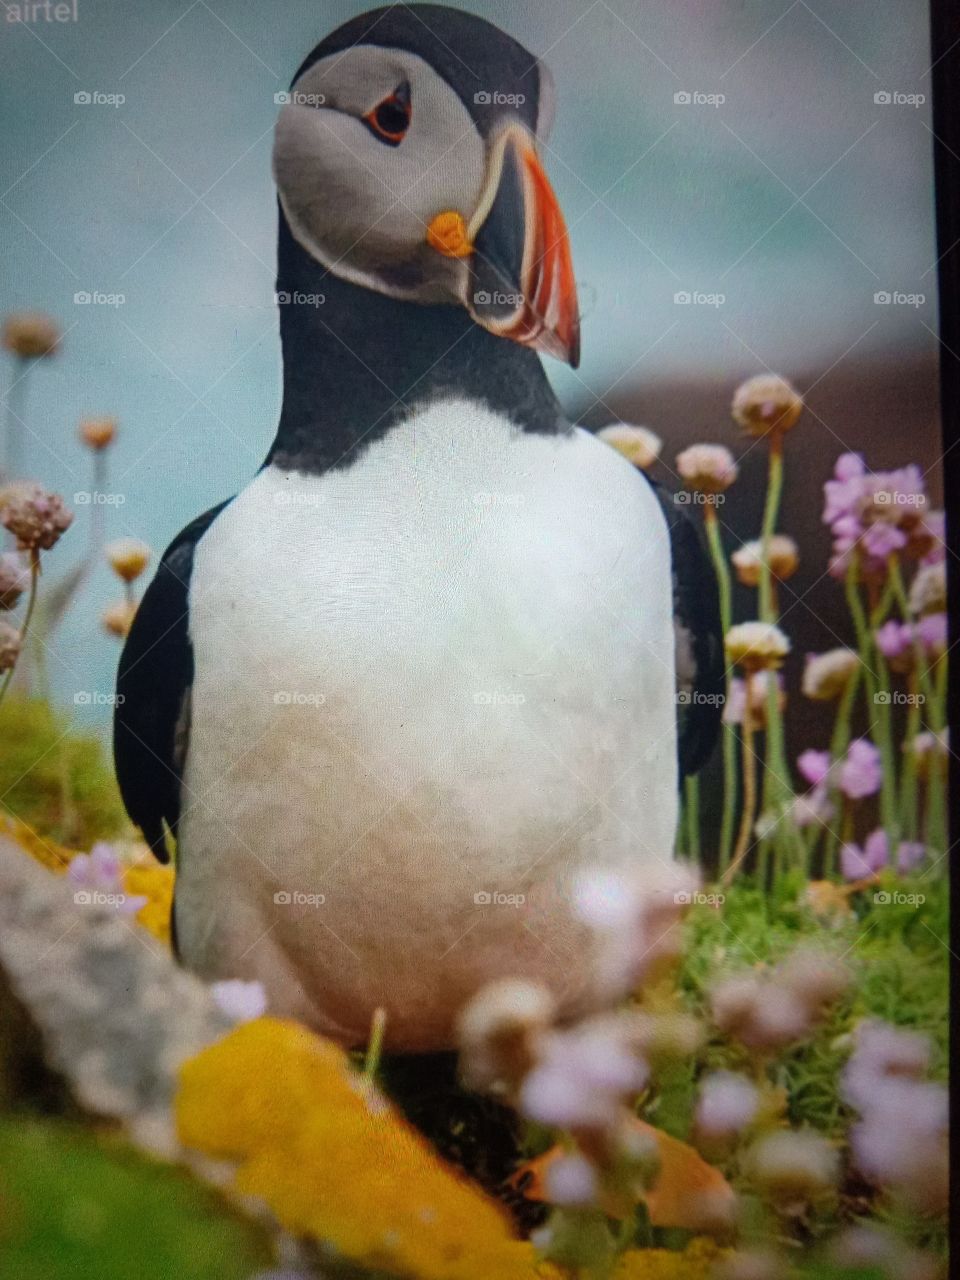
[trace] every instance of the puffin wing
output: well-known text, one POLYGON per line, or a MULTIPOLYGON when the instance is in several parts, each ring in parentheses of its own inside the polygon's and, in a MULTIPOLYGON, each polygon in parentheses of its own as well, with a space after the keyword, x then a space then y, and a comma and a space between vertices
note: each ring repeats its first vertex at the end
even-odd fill
POLYGON ((674 495, 647 476, 659 500, 668 526, 671 546, 678 702, 680 709, 679 764, 682 777, 695 773, 707 762, 719 734, 725 690, 725 660, 717 581, 699 530, 685 507, 674 501, 674 495))
POLYGON ((182 773, 189 734, 190 693, 193 677, 193 653, 189 638, 189 588, 195 550, 200 539, 226 505, 226 501, 191 522, 169 545, 140 603, 119 661, 114 718, 114 759, 118 783, 127 812, 161 863, 169 861, 166 829, 175 836, 179 817, 182 773))

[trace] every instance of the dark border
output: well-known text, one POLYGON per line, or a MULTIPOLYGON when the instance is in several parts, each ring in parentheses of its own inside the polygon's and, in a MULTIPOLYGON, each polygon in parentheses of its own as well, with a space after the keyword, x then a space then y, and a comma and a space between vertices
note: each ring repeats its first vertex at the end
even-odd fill
MULTIPOLYGON (((960 487, 960 310, 960 110, 957 86, 960 81, 960 7, 955 0, 931 0, 933 114, 937 225, 939 250, 940 375, 945 507, 947 514, 948 576, 952 644, 960 638, 960 516, 957 499, 960 487)), ((960 760, 958 756, 958 705, 960 701, 960 664, 952 653, 947 709, 953 750, 949 757, 950 833, 948 872, 960 829, 957 800, 960 795, 960 760)), ((951 875, 951 993, 960 989, 960 875, 951 875)), ((960 1160, 959 1094, 955 1086, 951 1095, 953 1121, 951 1126, 952 1206, 958 1203, 960 1160)), ((960 1056, 960 1017, 956 1016, 951 998, 951 1081, 956 1087, 960 1075, 956 1074, 960 1056)), ((951 1245, 957 1250, 956 1218, 951 1222, 951 1245)))

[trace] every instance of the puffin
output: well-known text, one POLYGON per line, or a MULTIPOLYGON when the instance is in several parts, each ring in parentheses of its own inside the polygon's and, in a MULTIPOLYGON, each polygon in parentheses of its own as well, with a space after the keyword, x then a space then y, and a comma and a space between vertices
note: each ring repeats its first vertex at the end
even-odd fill
POLYGON ((569 236, 542 158, 555 100, 544 64, 498 27, 460 10, 425 3, 382 7, 346 22, 312 49, 280 101, 273 152, 279 223, 276 287, 283 368, 282 403, 275 439, 260 470, 240 493, 192 521, 167 548, 137 610, 119 661, 114 732, 116 774, 128 814, 161 862, 175 849, 174 947, 182 965, 207 980, 260 981, 270 1008, 350 1047, 363 1046, 379 1010, 388 1050, 410 1055, 451 1049, 461 1008, 484 984, 510 977, 543 983, 569 1017, 602 1005, 588 931, 575 902, 585 876, 651 878, 674 857, 680 777, 701 767, 716 735, 724 662, 713 576, 688 512, 607 444, 563 416, 540 356, 579 363, 580 324, 569 236))

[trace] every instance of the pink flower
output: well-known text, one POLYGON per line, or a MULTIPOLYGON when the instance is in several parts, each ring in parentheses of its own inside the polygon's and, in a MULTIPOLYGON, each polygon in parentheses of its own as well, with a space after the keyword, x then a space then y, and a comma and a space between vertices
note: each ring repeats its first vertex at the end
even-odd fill
POLYGON ((907 654, 912 653, 913 639, 913 628, 908 624, 899 622, 891 619, 875 632, 875 640, 878 648, 883 657, 889 661, 895 661, 907 654))
POLYGON ((833 526, 840 517, 856 514, 864 492, 863 478, 865 473, 865 465, 862 455, 854 453, 846 453, 837 458, 834 470, 834 479, 827 481, 824 486, 825 503, 822 522, 833 526))
POLYGON ((925 615, 919 619, 916 625, 917 634, 928 656, 933 657, 941 656, 946 650, 948 638, 947 617, 946 613, 940 612, 925 615))
POLYGON ((98 842, 92 848, 90 853, 76 855, 69 864, 67 878, 75 888, 74 901, 81 905, 112 906, 122 915, 135 915, 149 900, 144 896, 126 894, 123 887, 123 871, 120 861, 111 845, 105 842, 98 842))
POLYGON ((718 1071, 706 1076, 701 1085, 700 1096, 696 1111, 696 1123, 698 1131, 706 1137, 724 1138, 733 1136, 750 1124, 756 1116, 759 1104, 759 1095, 755 1086, 743 1076, 727 1071, 718 1071))
POLYGON ((858 845, 850 843, 843 846, 841 852, 841 870, 845 879, 852 881, 861 879, 879 872, 889 862, 889 846, 886 833, 879 827, 867 837, 862 848, 858 845))
POLYGON ((879 520, 865 528, 862 538, 862 546, 867 555, 884 562, 891 555, 903 549, 907 544, 907 536, 900 528, 883 520, 879 520))
POLYGON ((805 794, 796 796, 790 806, 790 816, 797 829, 803 829, 816 825, 827 825, 835 814, 835 807, 830 800, 825 784, 814 787, 805 794))
POLYGON ((830 752, 808 749, 797 758, 797 766, 802 776, 811 786, 816 787, 826 782, 831 766, 830 752))
POLYGON ((845 759, 839 768, 839 787, 847 797, 855 800, 865 798, 875 794, 880 790, 882 779, 882 771, 880 751, 875 745, 865 739, 856 739, 850 745, 845 759))

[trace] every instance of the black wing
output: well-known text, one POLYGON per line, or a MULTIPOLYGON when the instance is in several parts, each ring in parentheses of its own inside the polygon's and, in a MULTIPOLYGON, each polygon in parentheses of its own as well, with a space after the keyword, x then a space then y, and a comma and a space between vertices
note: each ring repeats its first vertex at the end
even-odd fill
POLYGON ((189 729, 189 696, 193 678, 193 655, 188 632, 188 593, 196 544, 225 506, 226 501, 193 521, 171 543, 141 601, 120 658, 114 719, 114 756, 117 779, 126 810, 161 863, 169 860, 165 826, 175 835, 180 811, 181 778, 189 729))
POLYGON ((697 772, 708 760, 719 733, 725 690, 725 657, 716 577, 699 530, 685 507, 674 500, 674 495, 651 479, 668 525, 671 546, 675 625, 678 702, 680 707, 679 764, 682 777, 697 772))

